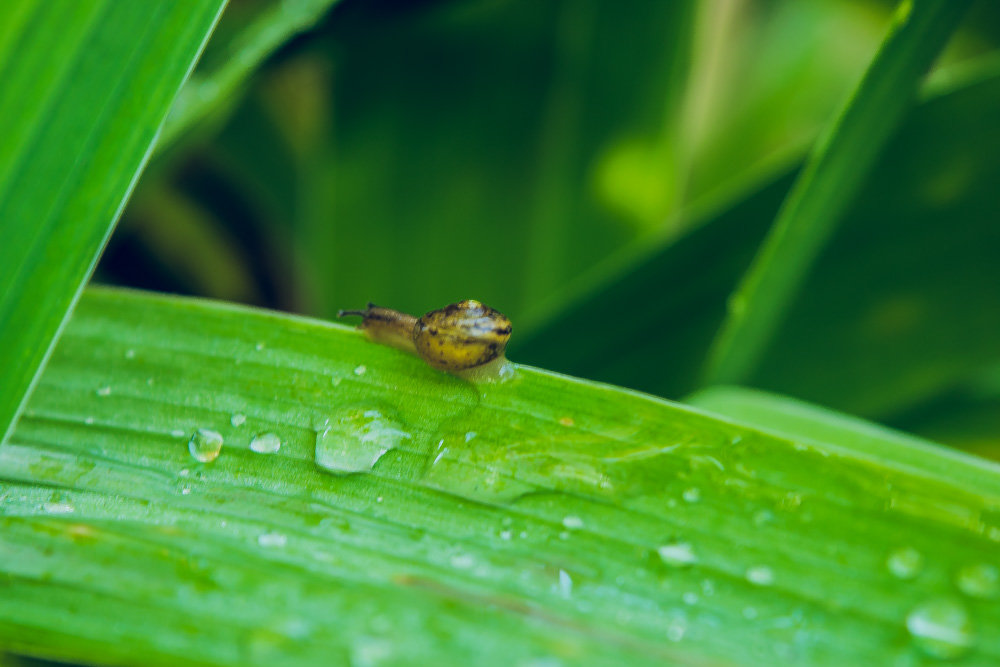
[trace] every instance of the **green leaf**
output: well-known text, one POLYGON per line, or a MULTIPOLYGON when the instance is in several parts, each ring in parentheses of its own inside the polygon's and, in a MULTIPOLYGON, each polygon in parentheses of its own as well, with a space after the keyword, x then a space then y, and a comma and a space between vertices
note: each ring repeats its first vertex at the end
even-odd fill
POLYGON ((685 399, 686 403, 796 442, 803 442, 819 445, 826 443, 838 443, 867 454, 877 461, 886 458, 905 460, 909 454, 919 450, 935 452, 932 459, 915 458, 913 462, 915 467, 932 460, 934 468, 921 468, 922 474, 933 476, 941 475, 961 481, 964 472, 979 465, 979 460, 954 453, 948 457, 940 456, 940 447, 926 440, 851 416, 780 395, 742 387, 718 386, 698 391, 685 399))
POLYGON ((193 64, 225 1, 203 0, 187 3, 96 0, 62 3, 10 0, 0 5, 0 80, 4 81, 0 105, 0 122, 5 136, 0 145, 0 329, 0 367, 5 377, 0 389, 0 429, 6 438, 52 343, 89 274, 148 155, 158 129, 180 85, 193 64))
POLYGON ((928 655, 981 664, 1000 659, 1000 620, 994 567, 1000 552, 1000 471, 935 447, 871 449, 833 432, 808 442, 771 435, 649 396, 521 366, 507 383, 474 385, 433 370, 416 357, 371 342, 342 326, 216 303, 93 289, 82 299, 11 441, 0 449, 0 581, 0 644, 16 652, 82 662, 243 665, 315 662, 519 663, 546 658, 586 664, 914 662, 928 655), (224 441, 213 462, 215 434, 224 441))
MULTIPOLYGON (((938 90, 913 109, 882 156, 844 224, 821 255, 751 381, 755 385, 852 413, 884 419, 910 409, 962 382, 980 367, 1000 361, 1000 310, 1000 284, 995 257, 1000 256, 1000 238, 995 221, 1000 212, 995 192, 1000 173, 1000 128, 995 121, 1000 104, 1000 70, 994 57, 970 79, 964 75, 952 88, 938 90)), ((561 370, 678 398, 693 390, 711 336, 724 317, 726 296, 748 264, 794 175, 788 172, 735 197, 729 203, 691 223, 691 233, 637 257, 630 257, 580 286, 578 294, 547 305, 552 319, 512 345, 520 358, 561 370), (651 285, 666 286, 650 298, 651 285)))
POLYGON ((703 382, 707 384, 744 381, 754 370, 798 291, 800 284, 856 196, 884 146, 910 106, 922 79, 970 4, 970 0, 906 0, 900 4, 885 42, 853 95, 827 132, 819 139, 804 170, 781 209, 758 254, 730 300, 728 314, 709 351, 703 382))
POLYGON ((312 28, 339 0, 280 0, 266 3, 263 8, 233 6, 220 25, 220 33, 207 50, 203 61, 185 84, 170 112, 157 145, 159 150, 168 147, 185 132, 216 110, 230 102, 237 91, 264 61, 296 35, 312 28))

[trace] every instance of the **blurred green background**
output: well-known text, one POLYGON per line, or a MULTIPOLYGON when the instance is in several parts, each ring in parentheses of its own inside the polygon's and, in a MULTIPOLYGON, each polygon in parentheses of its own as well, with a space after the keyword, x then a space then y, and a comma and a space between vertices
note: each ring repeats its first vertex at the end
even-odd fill
MULTIPOLYGON (((419 314, 464 297, 482 299, 513 319, 512 359, 679 399, 697 388, 696 374, 724 311, 726 297, 745 269, 814 137, 856 83, 885 33, 894 3, 835 0, 723 0, 620 3, 614 0, 345 0, 334 2, 232 0, 198 70, 210 71, 231 57, 232 41, 263 15, 306 5, 331 5, 316 24, 279 48, 254 76, 199 122, 165 134, 98 268, 97 281, 236 301, 324 317, 371 301, 419 314)), ((845 224, 815 269, 752 384, 887 423, 992 456, 1000 442, 1000 202, 1000 69, 992 55, 1000 42, 1000 6, 981 1, 945 54, 924 98, 879 163, 845 224)))

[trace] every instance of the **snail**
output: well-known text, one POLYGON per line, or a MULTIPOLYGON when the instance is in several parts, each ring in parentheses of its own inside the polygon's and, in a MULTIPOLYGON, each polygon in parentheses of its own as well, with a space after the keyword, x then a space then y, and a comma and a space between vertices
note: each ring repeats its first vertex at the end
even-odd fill
POLYGON ((365 310, 340 310, 337 317, 354 316, 363 317, 359 327, 371 340, 416 354, 434 368, 472 379, 498 379, 511 372, 504 354, 511 332, 511 322, 505 315, 475 300, 464 300, 426 314, 419 318, 392 309, 380 307, 370 302, 365 310))

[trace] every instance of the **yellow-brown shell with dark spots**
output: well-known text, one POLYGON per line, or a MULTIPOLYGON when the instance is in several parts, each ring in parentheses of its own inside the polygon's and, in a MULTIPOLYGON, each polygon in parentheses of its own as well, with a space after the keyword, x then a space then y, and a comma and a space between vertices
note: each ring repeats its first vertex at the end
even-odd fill
POLYGON ((450 372, 464 371, 492 362, 503 355, 511 334, 511 321, 497 310, 490 308, 475 300, 465 300, 430 312, 419 318, 413 331, 413 341, 420 356, 433 367, 450 372))

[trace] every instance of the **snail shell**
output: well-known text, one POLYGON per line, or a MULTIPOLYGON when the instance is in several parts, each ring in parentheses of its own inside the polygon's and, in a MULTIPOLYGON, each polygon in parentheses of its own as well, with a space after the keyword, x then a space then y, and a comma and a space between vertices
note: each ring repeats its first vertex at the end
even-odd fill
POLYGON ((433 367, 452 372, 468 370, 491 362, 503 355, 511 334, 511 321, 501 313, 474 300, 465 300, 431 312, 418 319, 413 332, 413 340, 418 354, 433 367))

